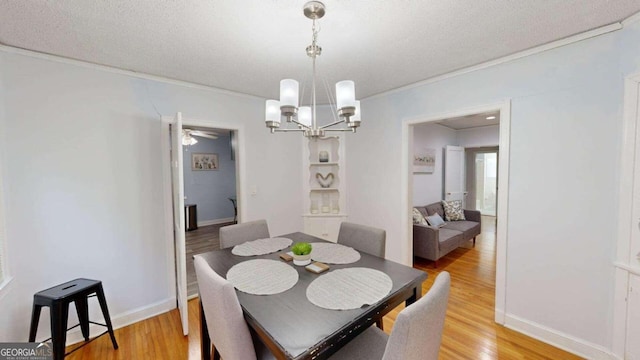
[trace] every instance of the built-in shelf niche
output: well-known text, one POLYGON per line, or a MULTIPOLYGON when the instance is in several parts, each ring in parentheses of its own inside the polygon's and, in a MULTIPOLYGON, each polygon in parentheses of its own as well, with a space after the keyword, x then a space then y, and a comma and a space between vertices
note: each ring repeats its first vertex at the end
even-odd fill
POLYGON ((303 214, 304 218, 305 232, 332 241, 336 241, 340 223, 346 219, 344 169, 344 160, 343 137, 339 135, 316 139, 309 139, 303 158, 305 165, 305 179, 304 190, 306 194, 303 214))

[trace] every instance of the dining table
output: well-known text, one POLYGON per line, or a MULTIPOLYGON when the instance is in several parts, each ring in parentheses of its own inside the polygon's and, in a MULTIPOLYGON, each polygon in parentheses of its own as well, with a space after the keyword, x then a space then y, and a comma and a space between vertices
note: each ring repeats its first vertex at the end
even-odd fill
MULTIPOLYGON (((306 270, 304 266, 295 266, 289 263, 298 272, 299 280, 293 287, 286 291, 272 295, 253 295, 235 290, 247 324, 277 359, 327 359, 342 347, 403 302, 408 306, 421 298, 422 284, 427 277, 426 273, 408 266, 389 260, 360 252, 360 259, 350 264, 330 264, 329 272, 339 269, 356 268, 367 268, 380 271, 389 276, 392 281, 391 291, 378 302, 350 310, 331 310, 319 307, 308 300, 306 290, 311 283, 328 272, 317 274, 306 270)), ((228 271, 235 265, 250 259, 267 259, 283 261, 279 256, 282 252, 289 252, 288 248, 270 254, 247 257, 232 255, 232 247, 196 255, 203 258, 216 273, 225 278, 228 271)), ((211 356, 211 345, 202 304, 200 308, 202 358, 209 360, 211 356)), ((278 236, 290 239, 294 242, 304 242, 315 243, 328 241, 300 232, 278 236)))

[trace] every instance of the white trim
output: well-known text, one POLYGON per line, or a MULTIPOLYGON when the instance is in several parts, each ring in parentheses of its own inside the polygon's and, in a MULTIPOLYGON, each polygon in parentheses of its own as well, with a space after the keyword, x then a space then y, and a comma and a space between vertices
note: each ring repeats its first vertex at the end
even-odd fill
MULTIPOLYGON (((174 297, 163 300, 135 309, 126 312, 111 318, 114 330, 154 317, 172 310, 176 308, 176 298, 174 297)), ((68 332, 67 337, 67 346, 84 341, 79 327, 68 332)), ((90 324, 90 330, 91 338, 105 331, 105 327, 90 324)), ((99 307, 98 301, 88 303, 91 310, 94 306, 99 307)), ((100 322, 104 323, 104 319, 101 317, 97 319, 89 319, 92 321, 100 322)))
POLYGON ((628 17, 621 22, 622 26, 625 27, 635 22, 640 21, 640 12, 638 12, 628 17))
POLYGON ((505 327, 509 328, 551 345, 585 358, 597 360, 610 360, 617 359, 616 356, 603 346, 587 342, 583 340, 541 325, 518 317, 507 313, 506 318, 505 327))
POLYGON ((8 53, 16 54, 50 61, 78 66, 91 69, 148 80, 197 89, 202 90, 215 92, 221 94, 237 96, 245 98, 265 100, 263 97, 256 96, 243 93, 185 81, 168 78, 161 76, 117 68, 112 66, 98 64, 80 60, 63 57, 58 55, 54 55, 0 44, 0 51, 8 53))
POLYGON ((401 176, 401 204, 403 208, 401 221, 405 224, 401 235, 408 245, 407 250, 403 257, 408 264, 412 264, 413 245, 411 239, 412 229, 411 214, 412 198, 411 193, 413 177, 410 170, 411 154, 413 147, 413 125, 432 122, 444 119, 494 111, 500 111, 499 170, 498 209, 497 217, 498 223, 496 238, 496 284, 495 307, 495 321, 500 324, 504 324, 504 315, 506 311, 506 285, 507 269, 506 265, 507 253, 507 239, 509 182, 510 134, 511 110, 510 99, 502 102, 467 108, 450 112, 405 119, 402 122, 401 176))
POLYGON ((496 248, 496 270, 495 305, 496 309, 495 316, 495 321, 501 325, 505 322, 504 316, 497 316, 507 312, 506 282, 507 278, 508 222, 508 204, 509 184, 510 174, 509 170, 510 162, 510 143, 511 105, 510 101, 505 101, 500 108, 499 152, 498 177, 498 190, 496 248))
POLYGON ((622 144, 621 148, 618 204, 618 229, 616 259, 614 263, 616 270, 613 305, 613 331, 612 352, 619 357, 624 357, 626 345, 627 309, 628 277, 629 273, 638 274, 638 270, 630 265, 631 255, 631 247, 632 227, 634 223, 633 214, 633 198, 635 177, 636 155, 638 143, 637 135, 640 118, 638 98, 640 89, 640 73, 625 77, 624 87, 623 122, 622 144))
POLYGON ((635 275, 640 276, 640 269, 639 267, 631 266, 630 265, 618 262, 615 262, 614 265, 617 268, 623 270, 627 272, 635 275))
POLYGON ((9 293, 12 287, 13 279, 13 277, 6 275, 5 274, 4 278, 0 284, 0 301, 9 293))
POLYGON ((455 77, 476 71, 512 61, 543 52, 595 37, 622 29, 622 23, 615 23, 604 26, 571 36, 519 52, 496 59, 433 77, 411 84, 403 86, 366 97, 365 99, 372 99, 385 96, 410 89, 423 86, 432 83, 455 77))
POLYGON ((171 160, 170 131, 169 124, 174 120, 167 117, 161 117, 161 135, 160 139, 162 166, 163 188, 163 192, 165 215, 164 227, 165 239, 165 243, 167 250, 166 258, 167 268, 168 290, 167 297, 176 297, 176 288, 175 255, 173 229, 173 205, 172 188, 171 160), (173 263, 175 266, 168 266, 173 263))
POLYGON ((232 217, 228 217, 230 218, 214 219, 215 220, 198 221, 197 224, 198 227, 213 225, 226 223, 233 222, 234 218, 232 217))

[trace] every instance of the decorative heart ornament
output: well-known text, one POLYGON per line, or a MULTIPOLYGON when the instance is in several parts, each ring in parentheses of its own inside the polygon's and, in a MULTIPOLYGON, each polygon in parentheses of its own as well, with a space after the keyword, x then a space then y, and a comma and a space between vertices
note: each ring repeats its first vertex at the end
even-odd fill
POLYGON ((320 173, 316 173, 316 179, 322 188, 329 188, 332 184, 334 180, 334 176, 333 173, 329 173, 325 176, 324 176, 320 173))

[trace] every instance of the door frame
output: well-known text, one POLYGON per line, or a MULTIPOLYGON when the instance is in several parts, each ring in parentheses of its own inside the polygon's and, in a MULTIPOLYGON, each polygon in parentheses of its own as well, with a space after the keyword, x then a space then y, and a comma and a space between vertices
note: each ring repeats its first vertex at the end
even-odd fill
POLYGON ((631 252, 632 236, 632 228, 636 222, 633 216, 633 200, 636 162, 640 162, 640 159, 636 159, 637 150, 640 145, 640 72, 625 77, 624 83, 623 124, 620 170, 620 185, 618 202, 619 206, 617 247, 614 261, 615 275, 613 330, 613 353, 620 358, 624 358, 626 350, 627 324, 627 297, 629 285, 629 277, 632 273, 640 277, 640 264, 637 260, 633 265, 631 252))
POLYGON ((500 112, 499 139, 499 146, 501 153, 498 166, 500 186, 498 190, 498 201, 496 239, 495 318, 495 322, 503 325, 505 321, 506 305, 507 301, 506 293, 508 234, 508 205, 509 183, 511 104, 511 99, 500 102, 466 108, 438 114, 426 115, 402 120, 402 152, 401 167, 402 175, 401 186, 402 195, 401 199, 402 205, 405 210, 402 214, 402 238, 407 240, 406 254, 408 264, 413 264, 412 221, 412 213, 413 177, 412 169, 413 141, 413 125, 433 122, 449 118, 465 116, 480 113, 496 111, 500 112))
MULTIPOLYGON (((161 116, 161 156, 163 183, 163 191, 165 215, 165 242, 167 250, 166 257, 167 264, 173 264, 173 266, 167 266, 167 270, 166 279, 169 279, 169 298, 177 301, 176 292, 176 270, 173 228, 173 212, 172 187, 170 145, 170 126, 174 121, 173 116, 161 116)), ((246 190, 244 187, 246 183, 246 166, 245 133, 244 125, 241 124, 211 120, 199 119, 182 116, 182 126, 190 126, 208 128, 215 128, 236 131, 236 190, 238 213, 237 220, 240 224, 246 216, 246 190)))

